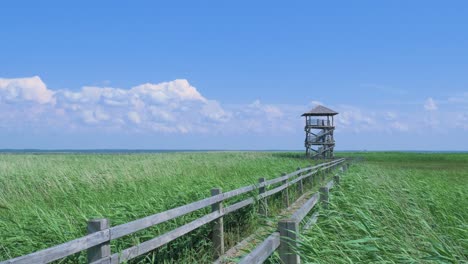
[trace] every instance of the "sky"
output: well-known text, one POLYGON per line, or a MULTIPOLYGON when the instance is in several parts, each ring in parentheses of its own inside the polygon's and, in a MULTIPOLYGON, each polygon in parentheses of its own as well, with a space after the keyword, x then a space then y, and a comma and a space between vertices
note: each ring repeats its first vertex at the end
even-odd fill
POLYGON ((338 112, 335 132, 336 150, 468 150, 468 2, 464 1, 134 1, 19 1, 0 2, 0 149, 234 149, 304 149, 304 121, 300 115, 320 103, 338 112))

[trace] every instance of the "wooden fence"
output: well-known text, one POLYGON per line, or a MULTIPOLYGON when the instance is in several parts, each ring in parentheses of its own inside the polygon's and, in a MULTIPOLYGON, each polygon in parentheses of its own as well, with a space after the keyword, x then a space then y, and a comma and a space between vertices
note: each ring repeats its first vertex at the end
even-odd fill
MULTIPOLYGON (((258 184, 243 187, 223 193, 219 187, 211 190, 211 197, 123 224, 111 227, 108 219, 95 219, 88 221, 88 235, 59 245, 16 258, 0 262, 0 264, 14 264, 47 263, 64 258, 87 249, 88 263, 97 264, 112 264, 125 262, 154 250, 206 224, 214 222, 212 229, 213 237, 212 236, 214 254, 216 258, 224 255, 223 216, 260 201, 260 213, 266 214, 266 198, 279 192, 284 192, 286 206, 289 206, 288 187, 297 183, 299 192, 303 192, 303 181, 310 180, 311 176, 321 174, 323 180, 326 173, 339 165, 344 163, 346 159, 339 159, 301 169, 270 180, 261 177, 258 184), (123 237, 201 209, 211 205, 211 212, 203 216, 166 233, 116 253, 112 254, 110 248, 110 241, 123 237), (225 200, 258 190, 258 194, 252 197, 225 207, 222 205, 225 200), (267 191, 267 187, 281 184, 267 191)), ((289 238, 293 238, 289 230, 294 230, 294 226, 290 227, 289 222, 285 222, 280 229, 280 233, 269 237, 266 242, 272 244, 271 248, 280 246, 280 252, 287 251, 291 248, 287 247, 282 250, 284 244, 278 241, 280 235, 283 236, 285 231, 289 238)), ((303 207, 307 205, 306 209, 301 208, 295 215, 296 220, 306 215, 315 204, 319 196, 315 195, 303 207)))
MULTIPOLYGON (((303 221, 319 200, 323 208, 327 209, 329 201, 329 192, 334 186, 340 182, 340 175, 335 175, 331 181, 330 181, 301 206, 290 218, 282 219, 278 222, 278 231, 273 233, 269 236, 259 245, 247 255, 243 257, 239 263, 241 264, 262 263, 277 250, 279 250, 279 254, 282 264, 296 264, 300 263, 300 257, 296 252, 298 245, 301 222, 305 222, 301 229, 305 231, 310 228, 317 220, 318 216, 318 212, 314 213, 307 221, 303 221)), ((342 169, 347 170, 349 164, 346 164, 342 169)))

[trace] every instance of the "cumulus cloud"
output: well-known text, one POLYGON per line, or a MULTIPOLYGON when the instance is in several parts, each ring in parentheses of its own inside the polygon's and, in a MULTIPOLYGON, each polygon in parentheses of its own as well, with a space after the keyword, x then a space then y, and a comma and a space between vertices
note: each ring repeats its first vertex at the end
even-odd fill
POLYGON ((428 98, 427 98, 424 104, 424 109, 428 111, 434 111, 438 109, 438 107, 435 101, 430 97, 428 98))
POLYGON ((186 80, 182 79, 155 84, 147 83, 135 86, 129 89, 109 87, 85 86, 78 90, 61 89, 57 90, 50 90, 38 76, 28 78, 0 79, 0 107, 3 126, 24 128, 25 124, 33 124, 47 126, 52 124, 64 128, 82 128, 91 127, 129 129, 149 130, 153 131, 174 132, 204 131, 207 124, 211 122, 226 122, 229 118, 229 114, 216 100, 209 100, 202 96, 197 89, 186 80))
POLYGON ((339 113, 336 117, 336 122, 338 127, 342 129, 346 129, 358 132, 362 131, 373 130, 378 127, 376 121, 375 114, 367 110, 364 110, 354 106, 344 105, 336 107, 336 109, 339 113))
POLYGON ((51 104, 55 103, 54 94, 51 90, 48 90, 44 82, 37 76, 27 78, 20 78, 8 79, 0 78, 0 100, 9 103, 24 102, 34 102, 42 104, 51 104))
MULTIPOLYGON (((299 115, 310 109, 310 105, 289 105, 269 104, 258 100, 248 103, 236 105, 225 105, 216 100, 205 97, 186 80, 182 79, 154 84, 146 83, 127 88, 115 87, 85 86, 78 90, 60 89, 49 89, 38 76, 28 78, 0 79, 0 129, 23 131, 27 129, 85 130, 138 131, 169 133, 237 133, 278 134, 299 133, 303 131, 303 120, 299 115)), ((467 129, 468 117, 465 112, 448 114, 438 110, 437 103, 431 98, 427 98, 424 105, 425 112, 404 113, 397 109, 383 110, 371 110, 353 105, 326 105, 340 113, 334 120, 340 133, 357 132, 406 132, 443 127, 453 127, 467 129)), ((447 99, 459 104, 464 102, 464 97, 447 99)), ((316 101, 310 101, 314 105, 323 103, 316 101)))

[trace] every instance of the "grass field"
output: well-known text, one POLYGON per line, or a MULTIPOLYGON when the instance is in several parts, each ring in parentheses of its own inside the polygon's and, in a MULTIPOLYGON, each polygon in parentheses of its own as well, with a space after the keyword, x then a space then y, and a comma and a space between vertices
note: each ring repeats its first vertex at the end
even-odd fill
MULTIPOLYGON (((86 221, 91 218, 108 217, 113 225, 117 225, 209 196, 211 187, 222 187, 225 191, 257 182, 258 177, 273 178, 311 163, 297 154, 258 152, 212 152, 206 153, 126 154, 0 154, 0 261, 68 241, 86 234, 86 221)), ((301 252, 304 262, 331 263, 360 263, 364 262, 399 263, 419 263, 423 262, 460 263, 466 262, 468 257, 468 154, 355 153, 342 153, 341 156, 361 157, 365 159, 353 166, 342 182, 342 186, 333 192, 331 209, 323 212, 316 226, 304 236, 301 252)), ((208 263, 211 259, 210 241, 205 238, 210 230, 202 228, 148 256, 137 261, 144 263, 172 259, 180 263, 208 263)), ((255 211, 247 209, 226 218, 225 222, 229 247, 257 224, 255 211)), ((206 213, 207 209, 113 242, 113 252, 147 239, 206 213)), ((66 260, 71 263, 85 262, 85 254, 79 254, 66 260)))
MULTIPOLYGON (((209 196, 211 187, 221 187, 226 191, 257 182, 259 177, 274 178, 285 172, 293 171, 299 166, 310 165, 310 161, 279 153, 247 152, 211 152, 203 153, 127 154, 123 155, 113 154, 0 154, 0 260, 8 259, 71 240, 86 234, 86 221, 91 218, 106 217, 110 219, 112 225, 122 224, 145 216, 170 209, 209 196)), ((179 249, 202 248, 181 253, 185 261, 202 263, 211 260, 211 250, 203 251, 206 236, 209 231, 203 228, 193 232, 186 238, 177 240, 151 258, 162 259, 177 258, 174 248, 179 249)), ((113 252, 153 237, 159 233, 207 213, 207 209, 180 218, 167 224, 158 226, 112 243, 113 252)), ((228 224, 235 223, 231 228, 232 232, 227 234, 230 244, 234 243, 248 226, 253 214, 239 212, 224 221, 228 224)), ((85 253, 69 259, 70 262, 85 262, 85 253)))
POLYGON ((305 262, 324 263, 468 263, 468 154, 421 154, 399 153, 374 153, 362 154, 354 153, 350 156, 361 156, 366 160, 354 166, 343 180, 341 188, 331 197, 332 207, 319 220, 317 225, 304 236, 301 253, 305 262))

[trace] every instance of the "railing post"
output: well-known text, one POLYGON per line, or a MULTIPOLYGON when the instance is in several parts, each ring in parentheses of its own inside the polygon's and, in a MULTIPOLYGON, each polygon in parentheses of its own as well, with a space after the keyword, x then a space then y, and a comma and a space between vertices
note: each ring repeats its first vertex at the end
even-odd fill
MULTIPOLYGON (((289 206, 289 194, 288 187, 290 186, 286 187, 283 191, 283 198, 285 207, 288 208, 289 206)), ((286 179, 282 181, 282 185, 286 184, 288 183, 288 179, 286 179)), ((286 174, 287 173, 283 173, 282 176, 285 176, 286 174)))
POLYGON ((326 187, 320 187, 319 191, 320 193, 320 200, 323 208, 328 209, 329 201, 329 189, 326 187))
MULTIPOLYGON (((87 251, 87 259, 88 263, 93 263, 91 262, 97 261, 110 256, 111 251, 110 250, 110 241, 108 241, 90 248, 87 251)), ((101 218, 103 219, 93 219, 88 221, 87 226, 87 230, 88 234, 89 234, 101 231, 109 228, 110 226, 109 220, 105 218, 101 218)))
MULTIPOLYGON (((268 206, 267 199, 266 197, 262 199, 260 199, 259 204, 259 214, 266 217, 268 214, 268 206)), ((262 186, 264 187, 259 187, 259 194, 261 194, 265 192, 266 190, 266 186, 262 186)), ((258 181, 260 185, 261 184, 265 182, 266 180, 263 176, 261 179, 260 177, 258 181)))
POLYGON ((297 247, 297 242, 298 238, 297 237, 299 230, 299 226, 298 222, 294 219, 283 219, 278 222, 278 228, 280 235, 279 255, 281 260, 281 263, 286 264, 296 264, 300 263, 300 258, 295 252, 295 247, 297 247))
MULTIPOLYGON (((213 254, 215 260, 224 254, 224 236, 223 217, 220 217, 214 221, 212 229, 212 239, 214 250, 213 254)), ((219 202, 212 205, 212 212, 220 211, 221 212, 223 208, 223 204, 222 201, 219 202)), ((222 192, 221 188, 213 188, 211 191, 211 196, 215 196, 222 193, 222 192)))
MULTIPOLYGON (((303 192, 303 180, 301 179, 298 183, 298 190, 300 193, 301 195, 303 192)), ((299 173, 297 176, 297 177, 301 177, 302 176, 301 174, 303 173, 299 173)), ((299 170, 302 168, 298 167, 297 170, 299 170)))
POLYGON ((340 177, 337 173, 334 177, 334 183, 337 185, 341 184, 340 183, 340 177))

